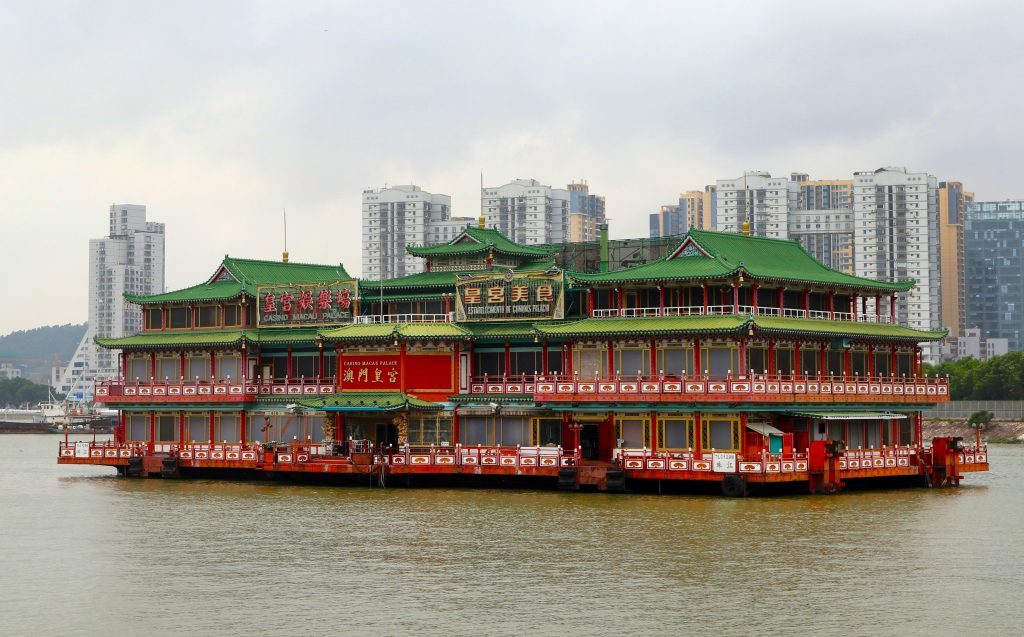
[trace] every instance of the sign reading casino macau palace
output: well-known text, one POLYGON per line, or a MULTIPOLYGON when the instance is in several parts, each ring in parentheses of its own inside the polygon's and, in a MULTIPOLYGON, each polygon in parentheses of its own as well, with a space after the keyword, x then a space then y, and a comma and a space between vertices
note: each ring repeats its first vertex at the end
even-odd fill
POLYGON ((329 283, 297 284, 262 286, 257 289, 258 323, 260 327, 285 326, 307 326, 351 322, 356 296, 355 282, 351 281, 329 283))
POLYGON ((554 273, 517 274, 509 270, 502 274, 478 275, 459 280, 456 285, 456 321, 530 320, 545 319, 558 320, 564 318, 564 278, 562 272, 554 273))

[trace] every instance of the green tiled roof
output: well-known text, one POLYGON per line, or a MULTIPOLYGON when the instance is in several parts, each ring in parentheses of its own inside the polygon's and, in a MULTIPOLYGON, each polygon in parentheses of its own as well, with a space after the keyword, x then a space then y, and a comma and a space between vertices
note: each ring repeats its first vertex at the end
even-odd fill
POLYGON ((680 246, 690 240, 709 255, 678 256, 670 259, 671 254, 660 260, 631 268, 602 273, 571 273, 571 277, 577 281, 590 283, 651 282, 659 281, 717 279, 730 277, 742 271, 752 278, 766 281, 795 282, 807 284, 880 291, 905 291, 913 287, 914 281, 887 282, 857 277, 834 270, 818 262, 796 241, 693 229, 687 234, 680 246))
POLYGON ((257 286, 297 283, 333 283, 352 279, 342 265, 325 265, 233 258, 225 256, 220 266, 208 282, 194 286, 156 295, 143 296, 124 294, 128 301, 142 305, 234 299, 244 292, 251 297, 257 295, 257 286), (225 279, 216 280, 222 271, 226 270, 235 280, 225 279))
POLYGON ((380 296, 368 295, 360 300, 364 302, 380 302, 382 299, 384 303, 392 302, 423 301, 443 301, 444 297, 451 294, 441 290, 431 293, 401 293, 401 292, 380 296))
POLYGON ((531 337, 536 335, 535 323, 527 322, 499 322, 483 323, 460 323, 459 325, 467 330, 476 340, 531 337))
POLYGON ((679 317, 634 318, 590 318, 568 323, 537 324, 537 331, 549 336, 581 337, 590 336, 634 336, 641 337, 687 333, 732 333, 737 332, 746 325, 748 319, 744 316, 683 316, 679 317))
POLYGON ((331 329, 322 330, 320 334, 325 341, 363 340, 385 340, 393 338, 414 339, 463 339, 469 336, 470 332, 460 325, 449 323, 389 323, 385 324, 357 324, 331 329))
POLYGON ((873 337, 912 340, 916 342, 941 340, 948 334, 948 330, 934 331, 925 331, 897 325, 875 323, 792 318, 781 318, 757 316, 752 321, 756 329, 768 333, 797 333, 837 337, 873 337))
POLYGON ((444 404, 425 401, 401 392, 373 392, 347 393, 343 392, 329 396, 307 399, 300 399, 295 402, 302 407, 307 409, 329 411, 392 411, 409 409, 420 411, 439 411, 445 408, 444 404))
POLYGON ((161 294, 146 296, 140 296, 125 293, 124 298, 131 302, 139 304, 160 304, 182 302, 219 301, 238 298, 243 293, 243 286, 235 281, 215 281, 161 294))
POLYGON ((458 272, 436 271, 419 273, 382 281, 371 281, 363 280, 359 282, 360 296, 364 301, 372 301, 374 293, 378 294, 382 285, 385 289, 394 288, 414 288, 437 287, 447 287, 453 290, 458 277, 462 275, 482 273, 478 271, 458 272))
POLYGON ((522 245, 512 241, 496 230, 469 226, 450 243, 416 247, 410 246, 406 248, 407 252, 415 256, 457 256, 492 252, 520 256, 549 257, 555 251, 547 247, 522 245))
POLYGON ((243 330, 215 330, 207 331, 198 330, 194 331, 144 333, 118 338, 106 338, 98 337, 94 339, 97 345, 106 348, 127 349, 201 346, 223 346, 240 344, 244 335, 243 330))
POLYGON ((120 338, 95 338, 95 342, 101 347, 117 349, 164 348, 210 346, 208 347, 240 345, 243 340, 250 344, 314 344, 318 336, 316 328, 269 328, 258 330, 206 330, 159 332, 142 333, 120 338))

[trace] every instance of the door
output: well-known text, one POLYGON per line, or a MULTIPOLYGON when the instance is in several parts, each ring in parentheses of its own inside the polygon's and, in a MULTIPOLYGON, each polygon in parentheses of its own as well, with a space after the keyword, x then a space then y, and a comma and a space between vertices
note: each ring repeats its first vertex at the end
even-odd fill
POLYGON ((599 423, 583 423, 579 433, 581 454, 584 460, 597 460, 599 457, 599 423))
POLYGON ((396 425, 389 423, 377 423, 375 429, 375 448, 382 450, 387 450, 389 446, 393 452, 398 450, 398 431, 396 425))

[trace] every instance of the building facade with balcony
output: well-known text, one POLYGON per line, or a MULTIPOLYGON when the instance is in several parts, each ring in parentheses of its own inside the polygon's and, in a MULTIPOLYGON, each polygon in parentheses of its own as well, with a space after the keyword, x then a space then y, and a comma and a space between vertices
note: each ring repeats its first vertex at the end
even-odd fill
POLYGON ((923 375, 920 344, 941 340, 946 333, 910 328, 895 321, 897 300, 912 288, 912 281, 880 282, 837 272, 816 262, 796 242, 692 229, 666 256, 642 265, 611 271, 566 271, 555 266, 555 248, 517 243, 481 222, 447 243, 406 249, 424 262, 422 273, 381 281, 353 281, 341 267, 226 259, 205 284, 163 295, 128 298, 142 309, 146 328, 137 336, 99 341, 100 346, 123 349, 121 377, 96 387, 101 401, 123 409, 115 442, 61 446, 61 462, 110 464, 131 475, 190 476, 229 470, 257 476, 327 474, 385 480, 395 474, 417 479, 532 481, 564 488, 637 489, 667 481, 673 485, 718 484, 725 495, 742 495, 750 487, 786 484, 817 491, 835 491, 851 481, 880 479, 957 483, 964 472, 987 469, 986 449, 950 439, 922 440, 921 411, 948 398, 948 380, 923 375))

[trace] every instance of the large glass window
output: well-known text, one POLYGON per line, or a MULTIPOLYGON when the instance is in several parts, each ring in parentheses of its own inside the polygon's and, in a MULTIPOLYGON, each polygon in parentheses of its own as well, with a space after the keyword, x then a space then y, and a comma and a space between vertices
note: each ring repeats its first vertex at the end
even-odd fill
POLYGON ((292 365, 292 379, 301 379, 312 380, 317 377, 318 367, 318 354, 293 354, 292 365))
POLYGON ((562 374, 564 371, 562 351, 561 347, 555 346, 549 347, 547 355, 548 369, 548 374, 562 374))
POLYGON ((669 417, 665 418, 658 416, 658 448, 669 450, 683 450, 692 448, 693 444, 695 419, 690 418, 669 417))
POLYGON ((748 371, 753 374, 759 374, 764 373, 768 366, 767 345, 763 343, 749 343, 747 350, 747 359, 748 371))
POLYGON ((164 442, 174 442, 178 440, 178 429, 179 419, 176 415, 162 414, 156 417, 156 427, 157 441, 164 442))
POLYGON ((161 355, 156 358, 157 379, 164 382, 175 383, 181 381, 181 363, 179 355, 161 355))
POLYGON ((206 355, 191 355, 186 358, 186 378, 190 381, 210 381, 210 358, 206 355))
POLYGON ((210 423, 208 414, 193 414, 186 415, 186 430, 188 440, 192 442, 210 442, 210 423))
POLYGON ((505 373, 505 362, 504 351, 478 351, 474 353, 475 374, 479 376, 502 377, 505 373))
POLYGON ((460 420, 460 436, 462 444, 467 445, 498 446, 530 446, 531 425, 528 418, 519 416, 466 416, 460 420))
POLYGON ((150 423, 150 419, 149 414, 129 414, 126 418, 126 438, 130 441, 144 441, 148 440, 150 431, 149 427, 150 423))
POLYGON ((670 344, 658 349, 658 357, 657 366, 660 372, 670 376, 675 376, 692 375, 694 371, 694 352, 693 348, 679 344, 670 344))
POLYGON ((626 377, 649 374, 650 368, 650 352, 649 348, 641 346, 627 346, 617 347, 613 350, 613 354, 616 367, 614 371, 618 375, 626 377))
POLYGON ((240 441, 240 419, 239 415, 221 414, 216 417, 214 441, 219 442, 236 442, 240 441))
POLYGON ((562 426, 561 420, 557 418, 533 418, 532 423, 533 429, 532 446, 557 446, 561 444, 562 426))
POLYGON ((189 307, 174 307, 167 310, 168 318, 168 327, 172 329, 186 329, 191 327, 191 312, 189 307))
POLYGON ((706 356, 706 361, 705 366, 709 373, 713 377, 722 377, 727 374, 737 372, 738 368, 738 351, 735 347, 718 345, 709 347, 705 350, 706 356))
POLYGON ((815 376, 819 374, 820 353, 817 347, 811 346, 801 349, 801 361, 800 372, 809 376, 815 376))
POLYGON ((702 420, 702 445, 704 450, 731 451, 738 451, 740 447, 740 428, 738 418, 729 418, 716 415, 706 415, 702 420))
POLYGON ((851 369, 853 375, 862 377, 867 376, 867 364, 868 356, 866 351, 856 349, 851 351, 851 369))
POLYGON ((148 330, 158 330, 163 328, 163 308, 149 308, 145 310, 145 328, 148 330))
POLYGON ((573 371, 581 378, 593 378, 599 376, 607 376, 608 371, 607 364, 607 351, 605 347, 601 346, 581 346, 573 349, 573 371))
POLYGON ((828 373, 834 376, 841 376, 845 375, 845 363, 844 359, 845 355, 845 350, 828 350, 827 353, 828 373))
POLYGON ((237 326, 241 324, 241 308, 237 305, 228 305, 224 307, 223 316, 223 321, 225 326, 237 326))
POLYGON ((150 372, 151 370, 149 357, 134 356, 127 359, 127 365, 126 376, 128 380, 148 381, 150 378, 150 372))
POLYGON ((623 448, 645 448, 650 447, 650 422, 648 418, 628 417, 616 418, 616 446, 623 448))
POLYGON ((238 381, 241 377, 241 356, 234 354, 218 354, 216 365, 217 375, 218 379, 238 381))
POLYGON ((195 326, 201 328, 220 327, 220 310, 219 306, 211 305, 198 306, 195 310, 195 326))
POLYGON ((884 352, 876 351, 874 354, 874 372, 876 376, 889 376, 891 373, 891 360, 889 352, 884 352))
POLYGON ((452 418, 439 412, 435 414, 416 414, 410 415, 407 422, 408 430, 408 441, 411 446, 423 446, 449 444, 453 444, 452 431, 452 418))
POLYGON ((793 375, 796 369, 794 366, 794 356, 795 352, 792 346, 788 344, 785 346, 776 346, 775 355, 775 367, 776 373, 786 375, 793 375))

